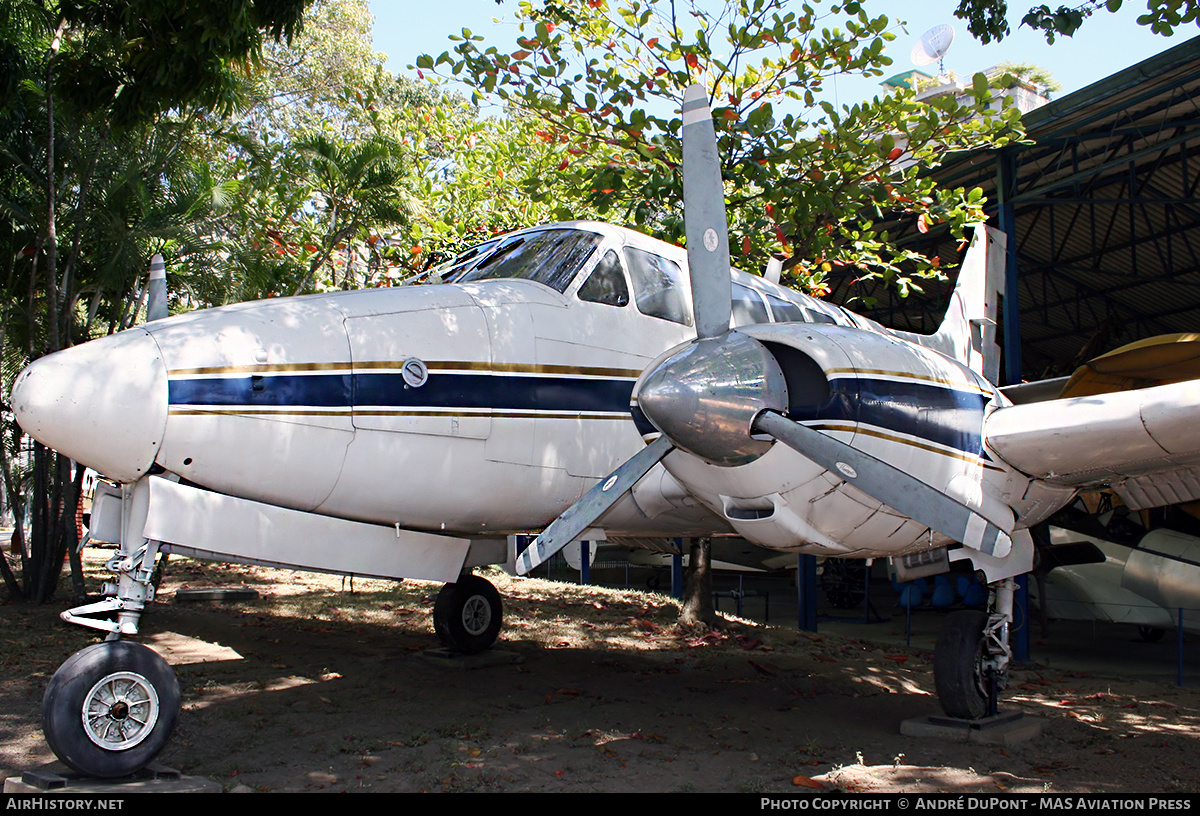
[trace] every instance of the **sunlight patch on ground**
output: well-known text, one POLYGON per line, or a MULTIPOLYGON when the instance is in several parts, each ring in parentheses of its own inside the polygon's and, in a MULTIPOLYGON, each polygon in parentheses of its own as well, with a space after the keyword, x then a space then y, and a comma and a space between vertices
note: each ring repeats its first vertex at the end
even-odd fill
POLYGON ((175 666, 239 660, 244 658, 235 650, 217 643, 212 643, 172 632, 162 632, 145 636, 142 641, 161 656, 170 664, 175 666))

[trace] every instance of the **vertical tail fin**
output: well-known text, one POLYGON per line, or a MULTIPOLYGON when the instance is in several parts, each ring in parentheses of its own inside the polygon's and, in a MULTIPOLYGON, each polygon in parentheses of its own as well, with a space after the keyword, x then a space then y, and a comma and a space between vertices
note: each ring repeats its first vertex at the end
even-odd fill
POLYGON ((1006 237, 1004 233, 981 224, 976 226, 944 318, 937 332, 933 335, 919 338, 918 342, 956 359, 993 383, 999 382, 1000 347, 996 344, 996 334, 999 298, 1004 289, 1006 237))

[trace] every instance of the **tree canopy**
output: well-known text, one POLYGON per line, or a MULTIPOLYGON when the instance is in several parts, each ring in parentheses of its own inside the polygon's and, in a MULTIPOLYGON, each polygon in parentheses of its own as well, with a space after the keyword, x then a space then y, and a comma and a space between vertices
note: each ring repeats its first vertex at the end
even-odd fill
POLYGON ((950 151, 1003 144, 1020 136, 1019 117, 979 75, 960 90, 917 101, 915 91, 902 89, 859 104, 838 107, 826 98, 827 85, 841 74, 881 77, 891 61, 884 52, 893 22, 853 1, 823 7, 775 0, 733 0, 720 4, 673 0, 587 0, 583 2, 520 2, 518 36, 508 49, 484 45, 482 37, 463 29, 451 51, 419 58, 417 68, 469 83, 478 102, 493 98, 544 123, 539 132, 562 158, 552 178, 575 195, 551 194, 545 176, 527 176, 524 189, 536 200, 553 200, 556 218, 574 217, 583 206, 671 241, 683 241, 678 110, 684 87, 697 78, 707 86, 717 122, 730 221, 731 251, 736 263, 755 270, 773 253, 784 256, 793 281, 821 293, 825 274, 835 265, 852 266, 911 286, 914 274, 933 274, 941 260, 895 246, 876 224, 900 211, 920 218, 923 227, 945 222, 957 230, 982 216, 979 191, 937 189, 922 171, 937 164, 950 151))
MULTIPOLYGON (((203 116, 231 112, 242 77, 257 57, 264 39, 295 36, 308 0, 216 0, 203 4, 165 4, 151 0, 14 0, 0 6, 0 237, 4 260, 0 287, 0 359, 6 383, 29 360, 100 333, 127 327, 138 311, 141 278, 151 253, 173 245, 179 255, 214 257, 205 225, 221 190, 194 148, 194 124, 203 116)), ((0 568, 11 595, 44 600, 53 593, 65 552, 75 559, 75 511, 83 470, 34 444, 32 458, 14 456, 22 447, 20 430, 10 421, 0 442, 0 469, 14 515, 22 519, 27 496, 32 526, 28 540, 19 524, 12 543, 22 562, 23 588, 2 559, 0 568)))
MULTIPOLYGON (((1059 36, 1072 36, 1092 14, 1102 9, 1108 12, 1117 12, 1123 5, 1123 0, 1087 0, 1075 6, 1061 5, 1054 9, 1044 4, 1030 7, 1022 19, 1021 24, 1042 32, 1050 44, 1059 36)), ((970 33, 983 44, 1001 40, 1011 32, 1008 19, 1008 0, 961 0, 954 15, 967 22, 970 33)), ((1200 24, 1200 0, 1147 0, 1147 12, 1136 19, 1139 25, 1149 26, 1154 33, 1170 36, 1177 27, 1190 23, 1200 24)))

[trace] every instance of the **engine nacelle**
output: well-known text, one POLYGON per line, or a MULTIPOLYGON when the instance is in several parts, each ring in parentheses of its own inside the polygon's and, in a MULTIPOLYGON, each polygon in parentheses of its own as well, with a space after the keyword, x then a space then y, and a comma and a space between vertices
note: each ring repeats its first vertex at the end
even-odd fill
MULTIPOLYGON (((1014 528, 1013 511, 999 498, 1008 480, 1008 470, 989 461, 982 444, 982 423, 998 397, 992 386, 968 368, 940 354, 882 334, 845 327, 809 324, 768 324, 739 329, 768 351, 785 384, 785 415, 897 467, 973 509, 1005 531, 1014 528)), ((663 460, 667 469, 747 539, 769 548, 832 555, 851 555, 861 550, 901 553, 947 544, 947 540, 850 485, 853 474, 828 471, 785 445, 746 435, 771 449, 752 460, 726 467, 710 459, 674 454, 663 460)))

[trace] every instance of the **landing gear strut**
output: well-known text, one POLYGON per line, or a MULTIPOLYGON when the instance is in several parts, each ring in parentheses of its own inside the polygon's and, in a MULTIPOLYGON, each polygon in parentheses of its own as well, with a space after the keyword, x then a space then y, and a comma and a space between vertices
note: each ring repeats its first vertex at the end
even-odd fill
POLYGON ((1007 673, 1012 655, 1008 640, 1012 616, 1015 579, 1009 578, 999 583, 996 589, 992 613, 970 610, 959 611, 950 615, 936 642, 934 660, 935 684, 940 704, 947 716, 967 720, 976 720, 995 715, 998 695, 1007 683, 1007 673))
POLYGON ((466 654, 473 654, 485 650, 493 644, 499 635, 502 621, 502 606, 499 594, 493 585, 483 578, 470 574, 461 576, 457 582, 444 585, 435 602, 433 614, 435 631, 443 645, 450 649, 466 654))

